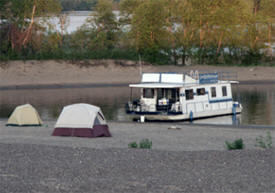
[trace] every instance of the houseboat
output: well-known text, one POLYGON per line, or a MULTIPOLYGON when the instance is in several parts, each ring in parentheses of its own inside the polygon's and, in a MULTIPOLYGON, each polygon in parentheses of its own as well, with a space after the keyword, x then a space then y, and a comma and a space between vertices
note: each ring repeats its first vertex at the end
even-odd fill
POLYGON ((176 121, 189 120, 227 115, 234 115, 242 112, 242 107, 240 103, 234 100, 233 102, 231 85, 239 82, 238 81, 224 80, 220 80, 220 76, 219 73, 198 73, 198 72, 192 75, 184 73, 142 73, 141 82, 137 84, 130 84, 129 86, 131 90, 131 96, 129 101, 126 106, 126 112, 131 115, 133 119, 140 120, 157 121, 155 120, 166 121, 176 121), (132 100, 132 89, 140 89, 141 95, 139 99, 132 100))

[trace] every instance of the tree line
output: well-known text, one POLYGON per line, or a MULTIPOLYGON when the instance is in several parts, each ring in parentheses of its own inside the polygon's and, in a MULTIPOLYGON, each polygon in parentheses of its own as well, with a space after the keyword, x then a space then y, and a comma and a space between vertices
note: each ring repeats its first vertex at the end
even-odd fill
POLYGON ((65 33, 66 23, 66 15, 60 14, 62 7, 59 0, 1 0, 0 5, 1 30, 0 39, 1 43, 0 54, 0 59, 4 60, 13 59, 99 59, 104 58, 142 60, 159 64, 183 64, 189 63, 202 64, 224 64, 229 65, 274 64, 273 56, 275 39, 274 25, 275 17, 275 0, 213 0, 209 1, 203 0, 121 0, 117 6, 117 1, 105 0, 98 0, 90 17, 80 29, 70 34, 65 33), (52 30, 46 30, 45 25, 49 25, 53 30, 57 26, 51 26, 46 20, 55 15, 59 16, 60 31, 52 30), (44 25, 39 24, 36 18, 43 18, 45 21, 44 25), (114 7, 119 10, 119 17, 114 12, 114 7))
MULTIPOLYGON (((62 11, 89 11, 93 10, 96 5, 98 1, 99 0, 59 0, 60 3, 62 8, 62 11)), ((114 8, 117 8, 117 4, 121 1, 119 0, 114 0, 114 8)))
POLYGON ((97 4, 97 0, 59 0, 60 3, 62 8, 62 11, 86 11, 94 9, 92 8, 97 4))

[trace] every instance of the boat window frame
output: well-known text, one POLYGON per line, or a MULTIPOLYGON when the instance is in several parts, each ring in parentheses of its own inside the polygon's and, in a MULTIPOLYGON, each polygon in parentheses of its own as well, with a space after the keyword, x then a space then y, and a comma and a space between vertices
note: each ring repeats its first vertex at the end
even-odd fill
POLYGON ((211 96, 212 98, 216 98, 217 96, 216 87, 212 87, 210 88, 211 92, 211 96))
POLYGON ((143 88, 142 93, 142 97, 146 99, 154 99, 155 97, 155 89, 153 88, 143 88), (146 90, 150 90, 152 92, 150 94, 153 96, 148 97, 148 95, 145 95, 149 92, 146 90))
POLYGON ((197 88, 197 90, 196 91, 198 96, 202 96, 206 94, 206 89, 204 88, 197 88), (202 89, 203 92, 201 92, 202 89))
POLYGON ((186 89, 185 92, 185 99, 188 100, 193 100, 194 98, 194 90, 192 89, 186 89), (190 94, 189 92, 190 90, 190 94), (188 92, 188 93, 187 94, 187 92, 188 92))
POLYGON ((176 102, 180 101, 180 96, 179 92, 180 94, 179 88, 157 88, 156 90, 157 94, 157 98, 158 100, 163 99, 175 100, 173 101, 176 102))
POLYGON ((227 86, 222 86, 222 96, 224 97, 228 96, 227 93, 227 86))

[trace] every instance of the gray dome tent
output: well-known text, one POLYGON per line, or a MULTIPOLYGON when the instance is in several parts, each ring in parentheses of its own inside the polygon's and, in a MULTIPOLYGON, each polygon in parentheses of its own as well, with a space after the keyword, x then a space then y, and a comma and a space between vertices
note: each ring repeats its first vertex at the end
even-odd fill
POLYGON ((52 135, 55 136, 68 136, 89 137, 110 137, 111 135, 107 124, 102 112, 100 108, 89 104, 80 103, 78 104, 69 105, 64 107, 56 123, 54 131, 52 135))

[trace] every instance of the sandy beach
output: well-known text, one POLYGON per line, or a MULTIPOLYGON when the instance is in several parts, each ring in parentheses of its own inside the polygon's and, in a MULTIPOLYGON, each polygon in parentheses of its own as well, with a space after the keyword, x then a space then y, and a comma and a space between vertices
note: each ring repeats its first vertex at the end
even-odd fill
POLYGON ((275 82, 275 67, 252 67, 212 66, 205 65, 179 66, 168 65, 156 66, 148 64, 143 64, 141 69, 138 62, 117 60, 100 60, 78 61, 74 62, 70 61, 58 61, 50 60, 48 61, 16 61, 2 62, 0 69, 0 86, 40 85, 53 85, 76 84, 122 84, 135 83, 140 81, 140 72, 188 72, 192 70, 204 71, 208 71, 212 72, 217 71, 224 71, 237 73, 239 81, 244 82, 254 81, 261 82, 275 82))

